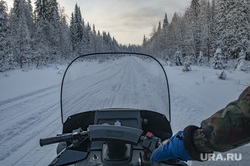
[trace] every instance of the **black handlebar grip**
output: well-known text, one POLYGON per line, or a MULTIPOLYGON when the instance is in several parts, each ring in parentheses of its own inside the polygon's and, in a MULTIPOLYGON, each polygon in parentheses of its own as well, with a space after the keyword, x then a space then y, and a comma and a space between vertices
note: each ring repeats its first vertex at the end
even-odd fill
POLYGON ((71 134, 68 134, 64 135, 53 137, 41 139, 40 139, 39 143, 40 141, 40 146, 48 145, 50 144, 62 142, 67 141, 69 141, 73 139, 73 135, 71 134))

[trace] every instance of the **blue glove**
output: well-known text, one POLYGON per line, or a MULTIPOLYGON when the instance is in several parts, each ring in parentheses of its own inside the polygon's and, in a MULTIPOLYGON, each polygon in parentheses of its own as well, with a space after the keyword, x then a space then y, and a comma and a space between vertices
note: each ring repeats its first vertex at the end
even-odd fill
POLYGON ((183 135, 183 131, 179 131, 178 133, 171 138, 167 140, 164 141, 161 146, 152 153, 151 158, 151 162, 164 161, 171 159, 180 159, 185 161, 189 160, 193 160, 192 159, 187 152, 184 146, 183 139, 184 139, 183 135))

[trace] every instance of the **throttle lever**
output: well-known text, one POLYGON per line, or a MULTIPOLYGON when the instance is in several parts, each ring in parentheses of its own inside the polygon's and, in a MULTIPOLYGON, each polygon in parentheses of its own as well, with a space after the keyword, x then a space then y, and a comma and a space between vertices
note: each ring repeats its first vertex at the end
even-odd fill
POLYGON ((153 135, 153 133, 149 132, 147 132, 146 136, 141 136, 141 139, 140 137, 142 147, 149 150, 151 152, 152 152, 159 147, 161 143, 161 139, 153 135))

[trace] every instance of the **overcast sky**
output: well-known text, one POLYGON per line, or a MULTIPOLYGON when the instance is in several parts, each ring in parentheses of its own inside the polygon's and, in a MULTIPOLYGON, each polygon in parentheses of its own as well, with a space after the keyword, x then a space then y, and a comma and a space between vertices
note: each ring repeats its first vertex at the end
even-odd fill
MULTIPOLYGON (((74 7, 76 3, 80 6, 83 18, 84 18, 85 22, 89 22, 91 25, 95 24, 97 30, 109 32, 113 36, 117 39, 119 43, 124 44, 142 44, 144 34, 148 38, 154 24, 157 28, 159 21, 163 21, 165 13, 167 13, 169 22, 171 21, 174 12, 183 13, 184 9, 190 5, 190 0, 58 0, 60 6, 65 8, 65 13, 70 17, 71 13, 74 11, 74 7)), ((13 4, 13 0, 6 0, 10 10, 13 4)), ((32 0, 33 3, 36 0, 32 0)))

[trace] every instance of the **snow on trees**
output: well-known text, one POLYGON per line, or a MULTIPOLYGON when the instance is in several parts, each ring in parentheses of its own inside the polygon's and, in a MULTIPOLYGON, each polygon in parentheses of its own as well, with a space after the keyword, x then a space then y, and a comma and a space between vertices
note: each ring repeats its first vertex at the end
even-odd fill
POLYGON ((203 52, 201 50, 198 58, 197 61, 198 66, 199 64, 201 67, 204 63, 205 62, 203 52))
POLYGON ((227 75, 225 71, 222 71, 218 76, 219 79, 224 80, 226 79, 227 75))
POLYGON ((89 23, 84 24, 84 20, 82 17, 80 8, 76 3, 75 9, 70 20, 70 25, 68 25, 65 13, 63 8, 60 8, 57 0, 35 0, 34 5, 34 12, 32 7, 31 0, 14 0, 13 5, 8 18, 7 7, 4 0, 0 0, 0 71, 8 70, 17 67, 23 68, 32 65, 38 67, 50 64, 51 63, 61 63, 65 60, 74 58, 76 55, 93 52, 108 51, 118 51, 122 49, 126 50, 129 47, 124 47, 118 43, 114 37, 111 37, 110 33, 100 33, 100 31, 96 32, 94 24, 92 30, 89 23))
POLYGON ((192 0, 190 7, 186 9, 183 15, 177 14, 175 13, 171 22, 165 26, 165 18, 163 23, 163 27, 160 33, 161 34, 153 35, 146 42, 143 42, 143 50, 149 53, 160 54, 164 55, 161 59, 166 59, 167 56, 174 60, 176 50, 182 50, 183 56, 195 55, 194 64, 201 64, 199 63, 208 64, 204 61, 210 62, 212 56, 219 53, 216 53, 217 48, 220 48, 223 55, 222 60, 217 56, 212 59, 214 68, 225 68, 229 60, 234 62, 236 66, 236 61, 239 57, 239 53, 242 49, 246 54, 245 60, 250 60, 250 23, 249 16, 250 6, 249 1, 243 0, 232 0, 228 1, 222 0, 214 1, 216 0, 192 0), (201 50, 203 54, 203 58, 201 60, 200 54, 201 50), (161 39, 163 36, 164 40, 161 39))
MULTIPOLYGON (((165 13, 163 20, 159 22, 159 25, 154 27, 149 38, 144 37, 142 46, 130 45, 127 46, 119 45, 115 38, 111 37, 110 33, 97 31, 94 25, 91 27, 89 23, 85 23, 81 13, 80 7, 76 4, 68 25, 66 17, 63 13, 63 9, 59 7, 58 0, 35 0, 34 13, 31 4, 31 0, 14 0, 13 7, 8 14, 4 7, 0 7, 0 62, 8 61, 11 67, 5 67, 6 69, 13 68, 17 63, 20 68, 31 65, 41 66, 50 63, 57 63, 83 53, 106 51, 133 50, 151 54, 161 59, 175 59, 176 50, 182 50, 181 54, 185 57, 192 57, 191 64, 203 65, 210 61, 214 54, 212 66, 216 68, 225 68, 224 61, 234 61, 233 67, 243 70, 246 65, 242 59, 250 61, 250 25, 249 14, 250 8, 249 1, 243 0, 232 0, 228 1, 222 0, 191 0, 190 6, 182 14, 175 12, 170 23, 168 20, 167 13, 165 13), (241 58, 241 51, 245 52, 245 58, 241 58), (217 48, 220 48, 223 55, 218 54, 217 48)), ((4 1, 0 0, 2 6, 4 1)), ((181 63, 177 62, 178 66, 181 63)))
POLYGON ((7 10, 6 3, 2 0, 0 2, 0 72, 2 72, 9 69, 10 68, 8 52, 8 36, 9 34, 8 29, 9 29, 8 25, 7 10))
POLYGON ((183 72, 191 71, 192 70, 191 67, 190 63, 184 63, 184 66, 182 70, 183 70, 183 72))
POLYGON ((182 52, 180 51, 176 51, 174 58, 174 63, 178 66, 182 66, 183 65, 183 61, 182 52))
POLYGON ((225 69, 226 68, 226 64, 224 63, 224 59, 222 55, 222 51, 219 47, 216 51, 216 53, 215 53, 213 58, 212 65, 214 69, 225 69))
POLYGON ((11 49, 12 54, 13 52, 14 58, 21 68, 23 68, 24 64, 29 64, 31 63, 32 55, 32 46, 31 48, 32 43, 31 32, 30 32, 32 28, 31 27, 30 28, 28 23, 31 23, 27 20, 30 20, 29 7, 25 0, 14 0, 14 5, 10 15, 10 35, 12 40, 11 43, 12 44, 11 49))
POLYGON ((165 16, 163 22, 163 29, 167 27, 169 23, 168 20, 167 13, 165 13, 165 16))
POLYGON ((79 54, 81 52, 84 32, 84 21, 82 19, 81 13, 80 9, 76 3, 74 13, 72 13, 70 24, 71 40, 73 47, 73 51, 77 52, 79 54))
POLYGON ((246 57, 246 53, 242 50, 241 51, 239 54, 239 58, 237 59, 236 70, 239 71, 246 71, 246 59, 245 61, 246 57))
POLYGON ((231 1, 218 0, 216 4, 216 12, 217 10, 216 19, 216 43, 217 47, 221 47, 221 48, 225 55, 226 60, 231 59, 237 59, 240 51, 243 49, 245 51, 250 47, 250 43, 249 41, 250 37, 249 30, 250 32, 249 11, 249 5, 246 4, 247 2, 243 0, 229 0, 231 1))

